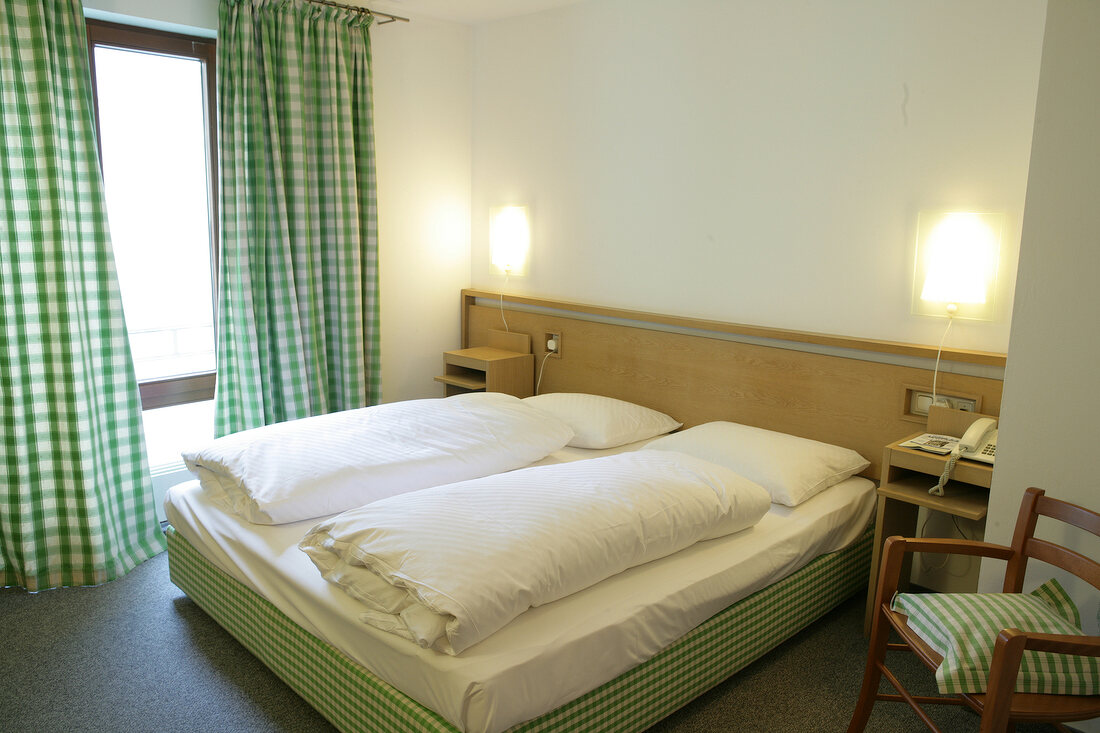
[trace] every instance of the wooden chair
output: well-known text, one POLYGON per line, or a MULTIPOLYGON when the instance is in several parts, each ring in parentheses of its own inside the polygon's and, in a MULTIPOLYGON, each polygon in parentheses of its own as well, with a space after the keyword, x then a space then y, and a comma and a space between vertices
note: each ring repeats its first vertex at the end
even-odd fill
POLYGON ((1100 637, 1027 633, 1016 629, 1004 629, 996 639, 987 691, 983 694, 936 697, 912 696, 885 666, 886 650, 912 650, 931 670, 938 668, 943 659, 907 626, 907 617, 889 608, 897 586, 905 552, 948 553, 989 557, 1007 561, 1003 593, 1021 593, 1027 562, 1032 558, 1057 566, 1100 589, 1100 563, 1055 543, 1033 537, 1039 515, 1059 520, 1100 536, 1100 513, 1045 496, 1042 490, 1030 487, 1025 493, 1010 547, 969 540, 889 538, 884 546, 867 662, 861 693, 848 729, 850 733, 864 730, 876 700, 907 702, 930 730, 941 731, 921 708, 921 704, 965 704, 981 716, 980 732, 1011 731, 1015 723, 1027 721, 1054 723, 1059 730, 1067 730, 1060 722, 1082 720, 1100 716, 1100 695, 1088 696, 1015 693, 1016 679, 1024 649, 1100 657, 1100 637), (900 694, 879 693, 880 677, 884 676, 900 694), (901 637, 903 644, 888 643, 892 628, 901 637))

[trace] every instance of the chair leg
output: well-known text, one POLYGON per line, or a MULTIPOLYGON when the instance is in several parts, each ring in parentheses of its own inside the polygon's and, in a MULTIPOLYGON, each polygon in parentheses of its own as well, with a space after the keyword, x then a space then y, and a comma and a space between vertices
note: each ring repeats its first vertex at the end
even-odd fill
POLYGON ((882 616, 881 607, 875 609, 864 676, 859 698, 848 728, 848 733, 861 733, 865 729, 877 697, 882 675, 880 665, 884 663, 891 627, 882 616))

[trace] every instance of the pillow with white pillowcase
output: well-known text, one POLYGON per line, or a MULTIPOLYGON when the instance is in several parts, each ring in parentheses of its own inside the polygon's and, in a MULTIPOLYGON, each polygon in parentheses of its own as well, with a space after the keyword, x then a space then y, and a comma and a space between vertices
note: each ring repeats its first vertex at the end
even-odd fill
POLYGON ((645 449, 678 451, 728 467, 767 489, 774 503, 796 506, 823 490, 866 469, 871 464, 853 450, 788 434, 726 421, 717 421, 699 425, 675 434, 660 438, 646 445, 645 449))
POLYGON ((574 430, 574 438, 567 444, 573 447, 593 449, 603 449, 612 448, 668 433, 679 428, 682 424, 666 414, 629 402, 604 396, 582 393, 548 393, 526 398, 522 401, 534 408, 547 413, 568 424, 574 430))

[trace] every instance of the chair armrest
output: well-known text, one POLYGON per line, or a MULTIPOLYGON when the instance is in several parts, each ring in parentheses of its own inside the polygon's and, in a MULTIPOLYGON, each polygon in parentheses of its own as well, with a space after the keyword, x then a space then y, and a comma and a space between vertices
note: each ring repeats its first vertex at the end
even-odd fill
POLYGON ((1062 635, 1026 632, 1013 628, 1001 630, 995 643, 987 686, 985 704, 992 722, 999 724, 1008 722, 1008 712, 1016 685, 1023 654, 1025 649, 1082 656, 1100 656, 1100 637, 1092 636, 1062 635))
POLYGON ((995 544, 963 539, 923 538, 908 538, 897 536, 890 536, 884 543, 877 590, 876 609, 893 597, 899 582, 903 556, 907 553, 917 552, 954 554, 989 557, 994 559, 1009 560, 1014 554, 1012 548, 995 544))
POLYGON ((897 546, 896 552, 901 553, 910 552, 941 553, 989 557, 995 559, 1008 560, 1014 553, 1013 549, 1009 547, 980 541, 957 538, 913 538, 889 537, 884 546, 884 554, 889 553, 888 547, 897 546))
POLYGON ((1023 648, 1037 651, 1084 656, 1100 657, 1100 637, 1089 636, 1047 634, 1021 631, 1017 629, 1005 629, 998 635, 998 645, 1003 638, 1005 644, 1010 644, 1013 638, 1023 637, 1023 648))

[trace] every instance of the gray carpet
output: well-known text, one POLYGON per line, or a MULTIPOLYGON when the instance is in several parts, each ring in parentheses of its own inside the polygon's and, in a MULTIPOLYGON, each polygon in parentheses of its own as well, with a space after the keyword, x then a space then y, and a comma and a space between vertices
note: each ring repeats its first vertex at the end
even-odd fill
MULTIPOLYGON (((181 593, 168 579, 167 556, 163 553, 120 580, 95 588, 62 589, 33 595, 14 589, 0 591, 0 725, 5 732, 236 731, 333 731, 332 727, 181 593)), ((844 731, 860 684, 866 644, 862 631, 863 597, 856 597, 758 662, 652 728, 650 733, 683 733, 711 731, 844 731)), ((925 730, 905 705, 878 703, 868 731, 889 733, 925 730)), ((942 707, 932 712, 945 731, 978 731, 977 719, 968 711, 942 707)), ((924 672, 918 663, 897 666, 906 682, 924 672)), ((1039 733, 1054 730, 1046 726, 1018 726, 1019 733, 1039 733)))

